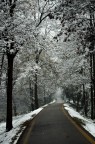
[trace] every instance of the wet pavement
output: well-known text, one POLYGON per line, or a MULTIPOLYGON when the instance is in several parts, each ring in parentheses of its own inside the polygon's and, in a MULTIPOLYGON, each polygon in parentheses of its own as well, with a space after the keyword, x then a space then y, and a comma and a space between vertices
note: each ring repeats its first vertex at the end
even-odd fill
POLYGON ((88 141, 78 130, 70 121, 63 112, 62 108, 62 104, 54 104, 50 105, 40 112, 40 114, 36 117, 34 127, 33 125, 32 131, 31 131, 28 139, 27 144, 91 144, 88 141))

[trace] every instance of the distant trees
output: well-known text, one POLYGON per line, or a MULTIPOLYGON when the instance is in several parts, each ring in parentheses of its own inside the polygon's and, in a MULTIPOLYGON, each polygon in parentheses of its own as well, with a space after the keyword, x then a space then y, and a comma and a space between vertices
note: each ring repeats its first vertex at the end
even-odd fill
POLYGON ((54 63, 56 63, 52 61, 51 57, 54 57, 51 55, 55 52, 52 50, 53 46, 53 45, 49 43, 52 42, 48 39, 44 39, 45 37, 38 35, 37 39, 33 38, 35 39, 32 38, 33 41, 35 41, 35 47, 32 42, 31 45, 31 49, 26 51, 26 56, 24 51, 20 56, 21 65, 20 68, 21 69, 19 75, 18 73, 18 77, 16 81, 16 87, 20 86, 19 87, 19 88, 21 87, 20 84, 25 86, 26 88, 28 84, 28 83, 27 83, 29 79, 29 89, 31 90, 31 99, 30 97, 32 108, 34 109, 39 105, 40 105, 39 101, 40 97, 42 99, 44 99, 44 95, 45 93, 45 97, 49 97, 47 96, 51 94, 49 93, 53 93, 55 88, 52 90, 51 90, 53 86, 55 86, 55 81, 56 75, 55 77, 56 69, 54 69, 54 63), (36 95, 36 102, 35 99, 35 93, 36 95), (37 101, 37 105, 36 107, 36 103, 37 101), (49 54, 48 52, 49 49, 49 54), (36 75, 36 80, 35 78, 36 75), (51 53, 50 51, 51 49, 51 53), (36 54, 35 52, 36 50, 36 54), (51 79, 52 77, 52 81, 51 79), (50 90, 49 88, 50 86, 50 90))

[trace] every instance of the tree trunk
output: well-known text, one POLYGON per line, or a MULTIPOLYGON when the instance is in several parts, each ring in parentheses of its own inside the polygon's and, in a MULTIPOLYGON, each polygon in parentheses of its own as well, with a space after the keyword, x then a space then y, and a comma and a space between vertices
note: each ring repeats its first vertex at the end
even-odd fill
POLYGON ((93 98, 93 109, 94 107, 93 112, 93 117, 95 120, 95 54, 93 54, 93 91, 94 89, 93 98))
POLYGON ((37 81, 37 74, 35 74, 35 86, 34 90, 35 96, 35 108, 37 109, 39 107, 38 102, 38 94, 37 81))
POLYGON ((77 94, 77 99, 76 110, 78 113, 79 109, 79 94, 77 94))
POLYGON ((44 86, 44 104, 46 104, 46 100, 45 93, 45 84, 44 86))
POLYGON ((30 111, 34 110, 34 103, 33 94, 33 90, 31 86, 31 79, 29 77, 29 85, 30 97, 30 102, 31 100, 30 105, 30 111))
POLYGON ((6 124, 6 131, 10 131, 11 130, 13 126, 12 125, 12 88, 13 84, 12 86, 13 78, 13 59, 14 59, 12 55, 8 54, 7 56, 8 62, 7 77, 7 109, 6 124))
POLYGON ((93 58, 91 53, 90 56, 90 70, 91 82, 91 119, 93 119, 93 58))
POLYGON ((0 73, 0 86, 1 84, 2 71, 4 60, 4 55, 6 54, 3 53, 1 62, 0 73))
POLYGON ((83 83, 83 100, 84 112, 85 116, 87 116, 87 98, 86 100, 87 96, 86 98, 85 87, 85 85, 83 83))
MULTIPOLYGON (((38 88, 37 75, 37 71, 36 69, 35 78, 35 83, 34 87, 35 101, 35 108, 37 109, 39 107, 38 100, 38 88)), ((35 51, 35 61, 37 65, 39 62, 39 58, 42 51, 42 48, 41 50, 37 51, 39 50, 35 51)))
POLYGON ((32 89, 32 103, 31 104, 32 110, 35 110, 35 102, 34 93, 34 89, 32 89))
POLYGON ((17 116, 17 110, 15 101, 12 97, 13 104, 14 116, 17 116))
POLYGON ((94 117, 93 113, 94 115, 93 110, 94 106, 93 103, 94 105, 93 100, 93 54, 91 52, 92 51, 94 50, 94 38, 93 40, 94 36, 93 38, 94 32, 93 34, 94 30, 94 22, 93 24, 94 20, 93 22, 94 18, 94 13, 92 7, 90 10, 90 43, 91 43, 89 48, 90 52, 90 71, 91 79, 91 119, 95 118, 94 117))

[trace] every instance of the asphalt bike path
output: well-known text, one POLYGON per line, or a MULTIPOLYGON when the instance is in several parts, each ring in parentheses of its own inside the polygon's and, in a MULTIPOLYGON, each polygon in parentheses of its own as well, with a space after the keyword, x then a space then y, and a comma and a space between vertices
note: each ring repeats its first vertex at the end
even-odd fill
POLYGON ((77 128, 76 127, 66 115, 62 106, 62 104, 58 104, 54 103, 55 104, 52 104, 43 109, 36 117, 31 124, 21 140, 20 139, 18 144, 95 144, 95 141, 90 141, 86 138, 88 137, 87 135, 85 136, 81 133, 84 133, 84 134, 87 132, 79 132, 82 131, 77 128))

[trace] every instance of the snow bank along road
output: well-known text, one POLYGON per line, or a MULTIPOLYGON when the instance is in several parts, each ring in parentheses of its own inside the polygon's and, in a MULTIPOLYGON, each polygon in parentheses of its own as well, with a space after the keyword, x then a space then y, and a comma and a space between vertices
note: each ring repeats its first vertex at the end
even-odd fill
POLYGON ((85 138, 82 133, 86 133, 84 132, 81 133, 71 121, 67 117, 62 108, 62 104, 52 104, 47 107, 38 114, 31 123, 31 124, 27 129, 27 131, 23 134, 21 138, 19 139, 18 144, 95 144, 95 143, 93 140, 91 141, 86 140, 89 139, 89 136, 85 136, 85 138))

